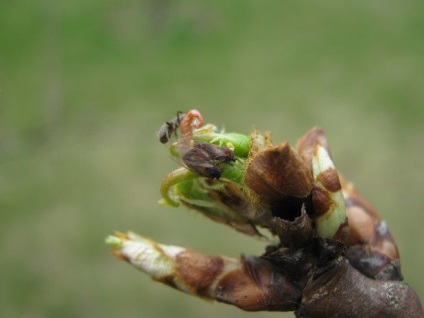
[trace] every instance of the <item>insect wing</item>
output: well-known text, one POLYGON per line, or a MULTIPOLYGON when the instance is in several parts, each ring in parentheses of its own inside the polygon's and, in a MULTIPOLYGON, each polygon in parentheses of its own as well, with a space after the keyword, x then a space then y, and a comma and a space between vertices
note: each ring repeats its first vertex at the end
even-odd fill
POLYGON ((205 177, 214 179, 220 177, 222 173, 222 169, 218 166, 213 163, 208 153, 201 149, 194 147, 185 154, 182 158, 183 162, 188 169, 196 172, 205 177))
POLYGON ((212 165, 213 165, 209 156, 208 153, 203 150, 196 147, 194 147, 185 153, 182 157, 183 162, 188 166, 208 167, 212 165))
POLYGON ((236 160, 234 154, 234 153, 230 148, 222 147, 207 143, 203 143, 195 146, 195 147, 200 149, 208 154, 209 158, 215 162, 216 164, 225 163, 231 162, 236 160))

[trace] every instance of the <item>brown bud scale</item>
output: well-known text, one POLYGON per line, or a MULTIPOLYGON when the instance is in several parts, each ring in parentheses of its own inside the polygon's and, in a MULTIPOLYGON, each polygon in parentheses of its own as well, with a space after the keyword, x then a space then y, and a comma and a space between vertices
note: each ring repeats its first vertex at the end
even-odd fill
POLYGON ((330 207, 332 203, 331 197, 329 196, 328 192, 321 188, 315 187, 312 191, 312 200, 316 217, 319 217, 325 215, 330 208, 330 207))
POLYGON ((329 191, 334 192, 341 190, 341 185, 340 183, 338 174, 336 170, 332 168, 330 168, 322 172, 317 176, 317 180, 329 191))
POLYGON ((219 274, 222 272, 224 265, 222 258, 218 257, 208 256, 194 252, 195 251, 186 250, 186 251, 178 254, 176 258, 177 267, 176 270, 176 274, 186 286, 190 288, 191 293, 204 297, 209 295, 209 289, 219 274))

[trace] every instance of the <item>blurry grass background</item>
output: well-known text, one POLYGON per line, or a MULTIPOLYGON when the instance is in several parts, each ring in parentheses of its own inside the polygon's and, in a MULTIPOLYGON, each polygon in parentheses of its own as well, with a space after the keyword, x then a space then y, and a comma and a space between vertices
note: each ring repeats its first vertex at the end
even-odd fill
POLYGON ((282 317, 281 313, 246 313, 227 305, 202 301, 153 282, 149 278, 111 256, 103 240, 115 231, 131 229, 164 243, 189 246, 210 254, 219 253, 237 257, 240 253, 260 254, 264 245, 191 212, 158 206, 158 188, 163 176, 176 166, 154 134, 161 124, 175 115, 176 111, 197 107, 208 121, 225 126, 228 130, 248 133, 254 128, 271 131, 274 141, 288 140, 292 143, 312 126, 324 127, 331 145, 336 165, 378 209, 387 221, 400 249, 404 276, 423 299, 424 293, 424 218, 423 173, 424 141, 424 36, 423 1, 359 1, 351 2, 182 0, 122 1, 101 0, 83 1, 2 1, 0 8, 0 317, 282 317))

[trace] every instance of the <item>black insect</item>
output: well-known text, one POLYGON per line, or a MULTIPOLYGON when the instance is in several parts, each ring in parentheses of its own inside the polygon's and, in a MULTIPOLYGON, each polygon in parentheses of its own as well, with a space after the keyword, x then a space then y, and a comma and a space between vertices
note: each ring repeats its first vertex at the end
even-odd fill
POLYGON ((196 145, 185 153, 182 158, 184 163, 188 169, 196 172, 202 176, 212 179, 220 179, 222 172, 222 170, 219 164, 232 162, 236 160, 233 151, 229 148, 217 146, 212 144, 206 143, 196 145))
POLYGON ((169 121, 164 123, 160 128, 158 133, 160 142, 164 144, 168 142, 171 137, 173 133, 177 136, 177 129, 178 129, 180 125, 182 120, 186 115, 185 113, 178 111, 176 117, 169 121))

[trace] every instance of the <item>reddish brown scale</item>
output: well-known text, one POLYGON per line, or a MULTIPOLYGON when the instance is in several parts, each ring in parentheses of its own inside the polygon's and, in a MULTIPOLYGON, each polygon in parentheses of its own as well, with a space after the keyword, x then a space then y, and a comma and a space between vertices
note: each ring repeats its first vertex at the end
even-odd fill
POLYGON ((237 269, 227 274, 220 280, 216 290, 216 299, 221 302, 233 304, 242 309, 248 311, 263 310, 264 305, 267 301, 266 296, 263 292, 246 274, 242 269, 237 269))
POLYGON ((192 135, 192 127, 197 128, 203 127, 204 123, 203 118, 201 114, 198 110, 194 109, 188 111, 183 119, 181 120, 180 125, 180 130, 183 137, 191 137, 192 135))
POLYGON ((314 187, 312 191, 312 200, 314 208, 314 214, 318 217, 325 215, 330 208, 331 204, 332 204, 332 200, 329 195, 328 192, 323 189, 315 187, 314 187))
POLYGON ((342 242, 345 244, 349 241, 350 235, 350 230, 349 225, 348 218, 346 218, 345 222, 340 225, 336 233, 333 237, 333 239, 337 241, 342 242))
POLYGON ((191 250, 187 250, 177 255, 176 260, 177 265, 176 274, 187 287, 191 287, 191 291, 192 293, 202 297, 210 297, 209 289, 222 271, 224 267, 224 263, 222 257, 204 255, 191 250))
POLYGON ((341 189, 341 185, 339 179, 338 172, 334 169, 330 168, 318 174, 317 178, 328 191, 335 192, 339 191, 341 189))
POLYGON ((267 261, 256 257, 242 257, 242 266, 230 271, 219 280, 215 290, 215 299, 221 302, 232 304, 246 311, 258 311, 262 310, 275 311, 284 311, 293 310, 298 307, 301 299, 301 292, 299 286, 291 281, 287 276, 274 265, 267 261))
POLYGON ((259 152, 252 157, 247 167, 245 177, 245 184, 258 195, 271 201, 278 200, 283 196, 291 196, 299 198, 304 198, 309 195, 313 184, 313 180, 311 172, 305 165, 301 159, 288 143, 285 143, 277 146, 273 146, 259 152))

